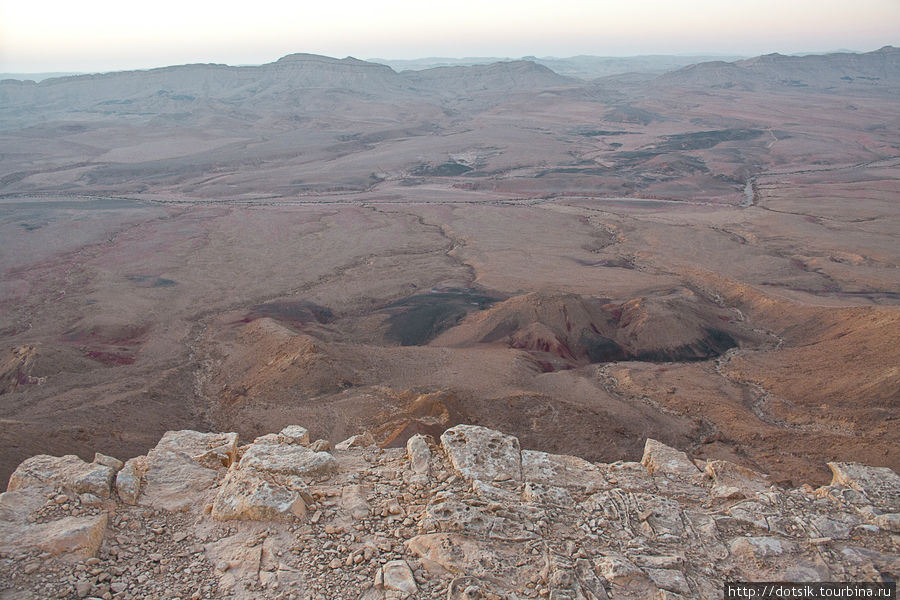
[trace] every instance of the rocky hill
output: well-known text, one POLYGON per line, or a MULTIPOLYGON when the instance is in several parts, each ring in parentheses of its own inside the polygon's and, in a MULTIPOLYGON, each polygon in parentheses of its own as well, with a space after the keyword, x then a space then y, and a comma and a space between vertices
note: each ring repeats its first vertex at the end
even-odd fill
POLYGON ((21 118, 33 112, 69 111, 98 117, 125 116, 134 119, 155 115, 178 114, 203 109, 227 113, 238 108, 259 112, 260 104, 270 110, 303 107, 308 112, 310 100, 325 94, 354 97, 358 100, 423 101, 435 96, 467 94, 489 91, 495 93, 571 85, 573 81, 531 61, 516 61, 466 67, 446 67, 398 74, 388 66, 351 58, 338 59, 319 55, 297 53, 268 64, 238 67, 219 64, 189 64, 152 69, 54 78, 39 82, 12 80, 0 81, 0 101, 5 106, 0 117, 7 119, 21 118))
POLYGON ((886 46, 881 49, 865 53, 835 53, 823 55, 789 56, 775 53, 733 62, 711 61, 687 66, 679 70, 661 75, 653 85, 662 86, 669 85, 747 90, 758 89, 782 89, 800 90, 805 89, 859 93, 874 89, 886 90, 896 88, 900 72, 900 49, 892 46, 886 46))
POLYGON ((519 90, 532 90, 571 85, 574 81, 532 61, 520 60, 519 61, 499 62, 487 65, 459 66, 438 67, 421 71, 406 71, 399 75, 418 89, 457 96, 481 91, 508 92, 519 90))
POLYGON ((821 488, 784 489, 771 485, 766 476, 724 461, 697 462, 682 452, 648 438, 642 461, 596 464, 574 457, 521 449, 517 438, 479 426, 459 425, 445 431, 438 440, 414 435, 404 449, 379 449, 365 433, 334 446, 310 439, 305 428, 294 425, 239 446, 237 433, 168 432, 148 454, 125 461, 98 454, 90 464, 75 456, 35 456, 22 463, 9 480, 9 490, 0 496, 0 599, 85 598, 405 599, 409 598, 492 599, 550 598, 554 600, 721 598, 724 581, 769 580, 808 581, 893 581, 900 573, 900 478, 893 470, 848 463, 830 463, 834 481, 821 488))

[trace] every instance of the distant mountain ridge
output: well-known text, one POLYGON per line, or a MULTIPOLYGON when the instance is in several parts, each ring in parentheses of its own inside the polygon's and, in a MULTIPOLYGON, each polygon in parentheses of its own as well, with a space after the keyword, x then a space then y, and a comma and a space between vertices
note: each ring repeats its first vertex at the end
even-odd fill
POLYGON ((514 61, 467 67, 447 67, 415 72, 398 73, 387 66, 349 57, 342 59, 299 53, 285 56, 275 62, 262 65, 237 67, 219 64, 195 64, 171 66, 147 70, 126 71, 55 78, 36 83, 31 81, 7 80, 0 82, 0 101, 7 109, 68 108, 83 109, 104 106, 106 112, 124 106, 146 110, 176 110, 196 101, 223 102, 233 105, 248 101, 271 101, 296 104, 298 93, 317 94, 339 91, 360 94, 370 98, 397 99, 480 91, 508 92, 518 88, 530 89, 569 85, 574 81, 530 61, 514 61))
MULTIPOLYGON (((627 73, 644 73, 656 75, 681 68, 687 65, 718 60, 739 60, 747 57, 736 55, 700 55, 686 56, 664 55, 644 55, 620 57, 612 56, 579 55, 568 57, 544 57, 526 56, 518 60, 530 61, 548 68, 560 75, 587 80, 627 73)), ((408 60, 368 59, 372 62, 388 65, 399 72, 407 70, 418 71, 439 67, 484 65, 500 62, 509 62, 516 59, 496 57, 472 57, 460 58, 431 57, 408 60)))
POLYGON ((486 90, 509 91, 516 88, 526 87, 536 89, 570 85, 576 82, 532 61, 521 60, 516 61, 493 63, 488 65, 456 66, 438 67, 421 71, 403 71, 400 76, 417 88, 435 91, 450 91, 454 93, 486 90))
MULTIPOLYGON (((637 66, 636 72, 659 73, 691 57, 572 57, 564 59, 540 59, 502 60, 485 64, 479 62, 488 58, 458 59, 458 63, 417 70, 396 71, 387 64, 348 57, 343 59, 296 52, 260 66, 232 66, 221 64, 185 64, 152 69, 54 77, 39 82, 10 79, 0 81, 0 101, 7 105, 62 100, 62 94, 75 103, 133 99, 149 90, 183 98, 212 98, 234 102, 249 97, 278 96, 284 92, 299 90, 338 89, 368 94, 445 93, 488 91, 508 91, 518 88, 534 89, 580 84, 577 78, 594 68, 624 73, 628 66, 637 66), (604 61, 605 67, 577 66, 604 61)), ((703 61, 663 73, 656 78, 656 85, 681 85, 752 89, 761 85, 780 85, 821 88, 836 85, 895 85, 900 79, 900 47, 886 46, 873 52, 794 55, 771 54, 730 62, 721 60, 703 61)), ((421 59, 424 64, 445 59, 421 59)), ((393 61, 401 67, 405 61, 393 61)))
POLYGON ((863 53, 851 53, 847 52, 819 55, 791 56, 774 53, 734 62, 718 61, 691 65, 659 77, 655 85, 680 85, 723 88, 755 89, 761 86, 826 89, 836 87, 854 86, 862 89, 874 86, 897 86, 900 82, 900 47, 886 46, 875 51, 863 53))
POLYGON ((191 115, 196 119, 204 107, 218 114, 241 109, 255 112, 264 106, 276 112, 295 111, 299 114, 330 113, 342 106, 352 110, 353 102, 381 102, 389 105, 426 103, 435 104, 476 99, 478 106, 486 107, 503 100, 504 95, 520 92, 538 92, 546 89, 615 90, 626 86, 640 89, 666 86, 747 90, 764 89, 818 89, 891 90, 900 84, 900 49, 890 45, 872 52, 798 56, 773 54, 732 62, 718 61, 704 62, 659 75, 619 75, 588 82, 561 74, 533 60, 502 61, 484 65, 448 66, 398 73, 389 66, 350 57, 341 59, 301 53, 287 55, 272 63, 255 66, 231 66, 220 64, 189 64, 142 70, 82 75, 48 79, 40 82, 12 80, 0 81, 0 121, 39 119, 55 111, 71 111, 106 115, 126 115, 130 118, 151 118, 155 115, 191 115))

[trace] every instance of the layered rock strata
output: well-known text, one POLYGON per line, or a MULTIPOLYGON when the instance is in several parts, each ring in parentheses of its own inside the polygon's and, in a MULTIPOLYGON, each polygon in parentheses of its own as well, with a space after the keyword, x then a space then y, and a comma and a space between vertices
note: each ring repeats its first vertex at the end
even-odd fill
POLYGON ((594 464, 579 458, 521 449, 517 438, 479 426, 461 425, 446 430, 439 441, 415 435, 403 450, 366 446, 365 436, 330 450, 326 441, 310 442, 306 429, 295 425, 240 447, 235 433, 168 432, 149 454, 123 462, 98 454, 90 464, 74 456, 35 456, 20 464, 0 500, 0 598, 211 599, 502 599, 547 598, 561 600, 720 598, 724 581, 894 581, 900 573, 900 477, 890 469, 832 462, 833 483, 821 488, 780 489, 763 475, 724 461, 700 462, 655 440, 647 440, 642 463, 594 464))

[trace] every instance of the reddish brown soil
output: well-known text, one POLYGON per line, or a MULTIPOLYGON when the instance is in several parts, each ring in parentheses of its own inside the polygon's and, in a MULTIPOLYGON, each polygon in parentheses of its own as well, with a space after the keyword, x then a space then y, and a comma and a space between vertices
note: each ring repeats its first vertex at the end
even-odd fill
POLYGON ((398 445, 414 431, 432 433, 459 422, 479 423, 517 434, 524 445, 599 460, 638 459, 649 436, 703 457, 731 459, 796 483, 826 481, 826 460, 858 461, 900 469, 897 411, 900 394, 900 312, 897 91, 891 79, 863 87, 817 75, 805 88, 779 86, 777 77, 738 82, 689 81, 684 73, 654 82, 496 81, 478 88, 414 90, 398 85, 344 94, 282 87, 224 104, 201 94, 171 115, 160 108, 156 90, 120 105, 94 95, 115 92, 115 76, 66 101, 9 98, 0 147, 17 149, 3 156, 0 217, 0 483, 27 455, 102 452, 123 458, 145 453, 167 429, 236 430, 246 440, 295 422, 334 442, 370 430, 382 444, 398 445))

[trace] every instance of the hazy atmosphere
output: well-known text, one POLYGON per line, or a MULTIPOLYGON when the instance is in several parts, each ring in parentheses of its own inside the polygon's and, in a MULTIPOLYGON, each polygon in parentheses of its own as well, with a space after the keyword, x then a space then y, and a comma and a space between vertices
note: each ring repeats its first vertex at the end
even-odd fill
POLYGON ((0 600, 674 600, 787 597, 790 583, 835 586, 813 597, 885 597, 900 572, 900 0, 425 2, 28 2, 0 0, 0 600), (746 582, 788 582, 761 590, 746 582))
POLYGON ((155 67, 188 63, 260 64, 297 51, 340 57, 403 59, 431 56, 569 56, 583 54, 618 56, 649 54, 725 54, 749 56, 778 51, 784 53, 874 49, 900 40, 900 3, 895 0, 795 0, 673 1, 668 0, 606 1, 567 0, 531 2, 462 0, 449 5, 398 0, 386 2, 353 1, 324 3, 263 0, 255 3, 163 0, 149 4, 107 0, 28 2, 1 0, 0 5, 0 73, 28 73, 68 71, 89 72, 155 67))

